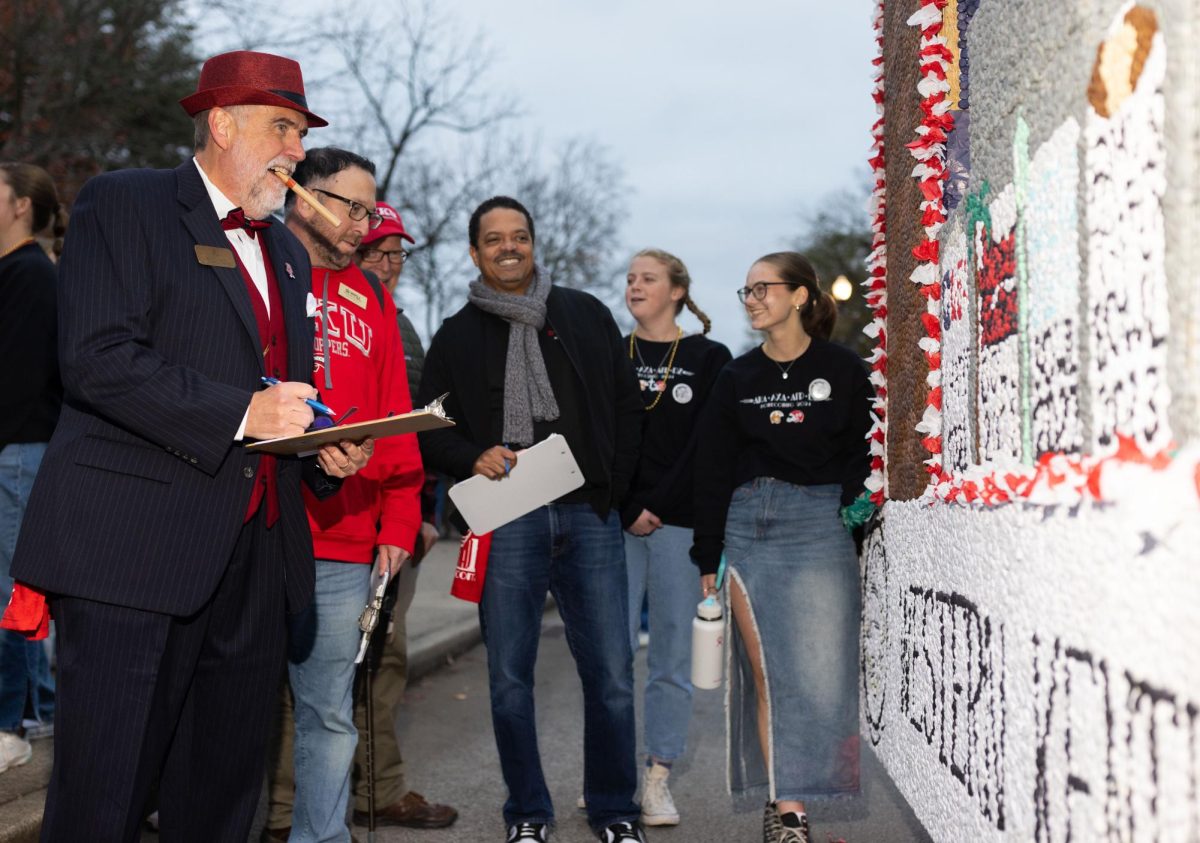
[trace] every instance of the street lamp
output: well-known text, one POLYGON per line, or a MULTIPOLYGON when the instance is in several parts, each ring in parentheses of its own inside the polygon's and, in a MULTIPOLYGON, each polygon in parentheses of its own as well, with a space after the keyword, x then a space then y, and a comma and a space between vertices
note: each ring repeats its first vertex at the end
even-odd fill
POLYGON ((840 275, 832 282, 831 289, 831 293, 834 298, 839 301, 846 301, 850 299, 853 293, 853 283, 844 275, 840 275))

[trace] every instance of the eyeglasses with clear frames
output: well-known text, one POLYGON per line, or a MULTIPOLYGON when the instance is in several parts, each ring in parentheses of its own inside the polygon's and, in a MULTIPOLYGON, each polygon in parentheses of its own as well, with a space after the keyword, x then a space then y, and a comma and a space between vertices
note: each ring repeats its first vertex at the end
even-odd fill
POLYGON ((742 287, 736 291, 739 299, 744 304, 752 294, 755 300, 760 301, 764 299, 767 293, 767 287, 772 286, 792 286, 785 282, 757 282, 751 287, 742 287))
POLYGON ((344 203, 348 206, 348 215, 352 221, 360 221, 365 218, 369 220, 369 229, 374 230, 382 224, 383 218, 377 211, 372 211, 355 201, 323 189, 312 187, 311 192, 319 193, 344 203))
POLYGON ((402 248, 395 250, 386 250, 370 247, 365 247, 360 250, 361 259, 366 262, 373 262, 386 260, 392 263, 398 263, 403 265, 410 256, 410 252, 402 248))

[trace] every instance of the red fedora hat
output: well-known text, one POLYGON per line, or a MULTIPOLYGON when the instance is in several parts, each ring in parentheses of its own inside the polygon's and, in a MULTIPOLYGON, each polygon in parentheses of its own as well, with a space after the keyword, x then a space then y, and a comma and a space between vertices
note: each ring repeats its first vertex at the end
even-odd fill
POLYGON ((295 60, 266 53, 250 51, 235 51, 212 57, 204 63, 195 93, 179 101, 189 116, 214 107, 250 104, 276 106, 295 110, 307 116, 309 127, 320 127, 328 125, 327 121, 308 110, 300 66, 295 60))

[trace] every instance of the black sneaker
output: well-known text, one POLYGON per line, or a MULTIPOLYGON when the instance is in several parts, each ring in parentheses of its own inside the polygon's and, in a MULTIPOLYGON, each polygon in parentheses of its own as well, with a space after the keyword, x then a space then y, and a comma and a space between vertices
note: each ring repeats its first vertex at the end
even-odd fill
POLYGON ((779 838, 782 830, 782 821, 778 810, 774 802, 768 801, 764 809, 763 836, 763 843, 778 843, 779 838))
POLYGON ((796 813, 788 812, 780 815, 781 827, 778 839, 779 843, 810 843, 808 820, 805 813, 796 813))
POLYGON ((537 843, 547 843, 549 834, 548 823, 522 822, 509 826, 506 843, 518 843, 518 841, 533 841, 537 843))
POLYGON ((639 822, 617 822, 607 826, 599 833, 598 838, 603 843, 647 843, 639 822))

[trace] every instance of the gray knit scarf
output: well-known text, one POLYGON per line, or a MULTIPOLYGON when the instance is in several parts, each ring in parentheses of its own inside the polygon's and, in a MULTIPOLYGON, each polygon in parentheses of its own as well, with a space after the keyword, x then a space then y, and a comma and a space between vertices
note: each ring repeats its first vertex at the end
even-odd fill
POLYGON ((524 296, 497 292, 480 279, 470 282, 468 300, 483 311, 498 316, 508 322, 510 327, 505 370, 503 411, 504 415, 503 434, 506 446, 530 445, 534 442, 533 421, 551 421, 559 418, 559 409, 553 393, 538 340, 538 332, 545 324, 546 303, 553 281, 539 265, 524 296))

